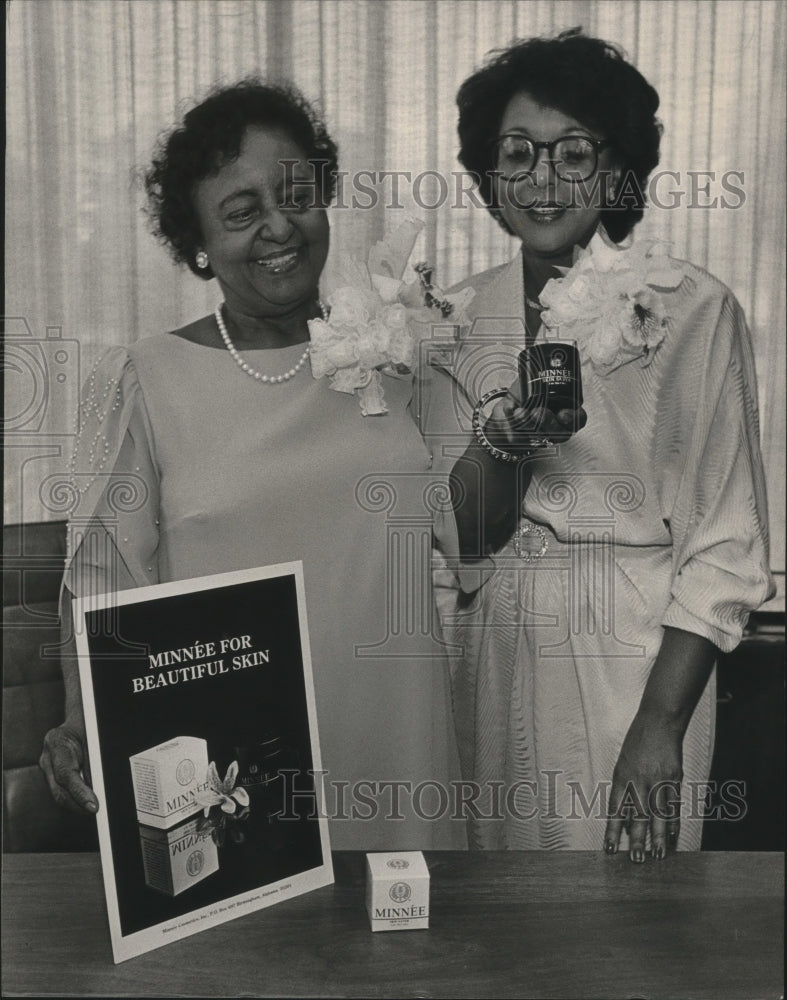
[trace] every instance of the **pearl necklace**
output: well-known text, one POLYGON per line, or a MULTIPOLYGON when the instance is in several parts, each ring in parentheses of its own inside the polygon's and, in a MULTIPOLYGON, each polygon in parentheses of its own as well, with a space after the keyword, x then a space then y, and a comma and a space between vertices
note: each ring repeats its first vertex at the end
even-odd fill
MULTIPOLYGON (((243 372, 258 381, 269 384, 283 383, 292 379, 303 366, 309 356, 310 348, 306 348, 294 367, 279 375, 267 375, 260 372, 244 361, 229 336, 221 311, 221 304, 215 310, 214 314, 221 337, 230 354, 243 372)), ((319 298, 318 303, 323 319, 327 321, 328 317, 328 310, 319 298)))

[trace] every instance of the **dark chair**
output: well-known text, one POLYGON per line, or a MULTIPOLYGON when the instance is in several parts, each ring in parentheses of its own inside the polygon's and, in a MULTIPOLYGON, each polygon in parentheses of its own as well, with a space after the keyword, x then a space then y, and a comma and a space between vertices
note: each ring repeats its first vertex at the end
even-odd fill
POLYGON ((4 526, 3 555, 3 850, 7 852, 33 852, 97 850, 96 822, 92 817, 73 814, 55 804, 38 765, 44 733, 63 720, 64 694, 58 649, 59 641, 58 597, 65 556, 65 522, 4 526))
POLYGON ((717 670, 716 744, 710 777, 708 811, 703 826, 703 850, 785 851, 785 614, 758 612, 752 616, 744 639, 732 653, 720 658, 717 670))

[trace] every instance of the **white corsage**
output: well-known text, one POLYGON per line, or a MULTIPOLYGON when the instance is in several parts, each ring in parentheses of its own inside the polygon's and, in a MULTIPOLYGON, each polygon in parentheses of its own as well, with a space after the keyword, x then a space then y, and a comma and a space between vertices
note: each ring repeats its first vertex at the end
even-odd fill
POLYGON ((469 295, 446 296, 431 283, 431 270, 425 265, 416 265, 419 280, 406 284, 402 277, 423 222, 409 218, 387 239, 374 245, 366 265, 349 255, 339 258, 337 287, 327 297, 330 312, 328 318, 308 321, 311 337, 310 356, 312 375, 317 379, 328 376, 332 390, 357 394, 362 414, 366 416, 387 414, 382 375, 408 375, 417 369, 419 342, 430 334, 432 322, 461 323, 469 295))
POLYGON ((604 232, 598 231, 585 249, 576 248, 573 267, 560 269, 562 276, 548 281, 539 296, 543 309, 541 320, 549 334, 576 341, 581 357, 587 360, 599 374, 606 375, 632 360, 648 365, 669 328, 670 319, 666 312, 660 291, 676 289, 686 277, 682 266, 668 256, 663 245, 655 241, 634 242, 630 247, 620 247, 610 241, 604 232))

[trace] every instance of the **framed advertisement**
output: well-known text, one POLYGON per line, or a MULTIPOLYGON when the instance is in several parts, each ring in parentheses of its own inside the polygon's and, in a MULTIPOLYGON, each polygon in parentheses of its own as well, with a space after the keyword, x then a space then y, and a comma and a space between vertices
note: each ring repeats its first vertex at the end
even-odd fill
POLYGON ((83 598, 73 604, 92 783, 101 805, 97 817, 103 875, 114 959, 119 962, 204 929, 333 882, 327 823, 322 806, 321 765, 301 562, 294 562, 83 598))

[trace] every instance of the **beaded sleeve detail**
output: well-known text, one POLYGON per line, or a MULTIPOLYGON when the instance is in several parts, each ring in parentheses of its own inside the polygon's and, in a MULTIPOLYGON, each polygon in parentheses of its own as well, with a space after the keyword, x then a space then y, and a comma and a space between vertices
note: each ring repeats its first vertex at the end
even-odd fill
POLYGON ((109 417, 118 411, 122 403, 122 391, 119 371, 117 375, 101 370, 106 364, 106 354, 96 362, 87 380, 79 405, 75 443, 69 463, 69 478, 72 489, 79 495, 87 493, 102 473, 110 457, 113 445, 108 432, 110 428, 109 417))
POLYGON ((125 348, 112 348, 99 359, 86 381, 81 398, 74 446, 68 468, 71 502, 65 584, 74 594, 97 593, 158 582, 156 552, 158 547, 159 503, 158 477, 152 443, 152 434, 134 364, 125 348))

